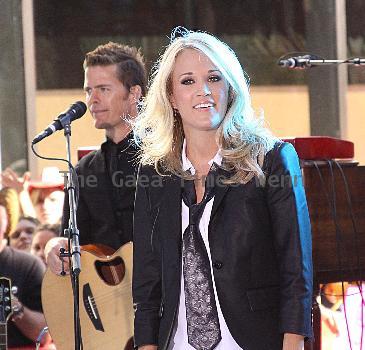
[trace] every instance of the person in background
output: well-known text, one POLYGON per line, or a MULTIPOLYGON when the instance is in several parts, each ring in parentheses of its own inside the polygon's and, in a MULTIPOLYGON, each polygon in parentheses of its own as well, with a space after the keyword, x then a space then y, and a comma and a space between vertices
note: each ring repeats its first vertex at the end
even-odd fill
POLYGON ((62 218, 64 201, 65 196, 64 191, 64 180, 57 167, 45 167, 42 172, 42 176, 41 181, 30 181, 29 184, 28 189, 34 208, 37 219, 39 220, 41 224, 51 224, 51 225, 60 223, 62 218))
POLYGON ((55 224, 60 222, 63 213, 64 193, 64 180, 57 167, 46 167, 42 169, 41 181, 31 181, 29 172, 25 173, 21 179, 12 169, 8 168, 1 174, 1 181, 4 187, 8 187, 14 189, 18 194, 23 216, 27 216, 36 218, 43 224, 55 224))
POLYGON ((321 314, 321 349, 330 349, 343 350, 348 349, 346 338, 347 338, 346 320, 345 318, 343 301, 348 285, 345 281, 344 283, 338 282, 340 283, 328 283, 321 286, 321 292, 319 303, 321 314))
POLYGON ((30 178, 31 177, 30 172, 25 172, 22 177, 19 177, 17 173, 12 169, 8 166, 0 175, 0 182, 4 188, 11 188, 17 195, 18 200, 20 205, 21 213, 24 216, 36 217, 36 215, 33 204, 30 197, 28 189, 30 178))
MULTIPOLYGON (((13 312, 11 320, 7 323, 8 335, 8 344, 9 348, 28 346, 34 346, 34 343, 41 331, 47 325, 42 312, 41 297, 41 284, 45 268, 41 261, 37 258, 28 253, 20 251, 8 246, 4 235, 8 225, 8 216, 3 189, 0 193, 0 276, 9 278, 14 286, 18 287, 16 295, 12 297, 13 312)), ((41 344, 47 344, 50 340, 50 336, 45 336, 41 344)))
POLYGON ((16 227, 14 231, 10 232, 8 237, 9 245, 14 248, 19 250, 28 251, 29 253, 34 233, 36 228, 39 224, 38 220, 32 217, 21 216, 16 227))
POLYGON ((3 202, 6 208, 8 220, 8 224, 6 230, 4 234, 5 238, 7 238, 11 232, 15 230, 16 226, 18 223, 20 215, 20 205, 18 195, 16 191, 12 188, 6 187, 2 189, 1 190, 1 194, 3 202))
POLYGON ((352 281, 349 285, 346 291, 345 300, 345 307, 346 317, 348 325, 348 329, 349 333, 345 340, 346 349, 358 350, 365 349, 365 283, 362 281, 352 281))
POLYGON ((312 337, 311 320, 312 290, 311 229, 298 158, 292 145, 282 142, 272 135, 253 114, 247 80, 235 53, 225 44, 210 34, 190 31, 180 28, 158 62, 142 111, 134 126, 135 137, 141 148, 141 167, 139 172, 135 202, 134 229, 133 296, 135 308, 134 344, 141 350, 188 350, 192 349, 207 350, 299 350, 304 348, 304 338, 312 337))
POLYGON ((53 225, 45 224, 37 227, 34 233, 30 251, 32 255, 38 256, 46 265, 45 252, 45 247, 48 241, 53 238, 60 236, 60 229, 61 229, 60 225, 53 225))

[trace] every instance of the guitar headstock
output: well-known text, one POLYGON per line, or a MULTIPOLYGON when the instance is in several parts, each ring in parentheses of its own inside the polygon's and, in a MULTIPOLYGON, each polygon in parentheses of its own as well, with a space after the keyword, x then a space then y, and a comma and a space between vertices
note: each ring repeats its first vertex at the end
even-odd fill
POLYGON ((10 279, 4 277, 0 277, 0 323, 6 323, 12 314, 11 295, 12 291, 11 288, 11 283, 10 279))

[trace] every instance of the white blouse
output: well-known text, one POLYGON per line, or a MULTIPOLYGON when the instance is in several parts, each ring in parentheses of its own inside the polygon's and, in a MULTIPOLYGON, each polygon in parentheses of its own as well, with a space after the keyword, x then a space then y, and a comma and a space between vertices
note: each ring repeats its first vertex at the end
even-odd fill
MULTIPOLYGON (((217 293, 212 269, 211 258, 208 236, 208 228, 214 200, 214 196, 206 205, 199 224, 199 228, 209 257, 211 272, 213 283, 214 293, 217 309, 222 339, 216 347, 215 350, 242 350, 242 349, 233 338, 229 330, 222 313, 217 293)), ((175 332, 172 337, 169 347, 170 350, 195 350, 188 342, 185 297, 183 271, 181 274, 181 287, 179 305, 174 330, 175 332)), ((186 155, 186 141, 184 141, 182 153, 182 162, 184 170, 190 170, 192 174, 195 174, 195 170, 186 155)), ((189 209, 182 200, 182 235, 189 224, 189 209)), ((209 163, 210 166, 215 163, 221 166, 222 158, 219 151, 209 163)))

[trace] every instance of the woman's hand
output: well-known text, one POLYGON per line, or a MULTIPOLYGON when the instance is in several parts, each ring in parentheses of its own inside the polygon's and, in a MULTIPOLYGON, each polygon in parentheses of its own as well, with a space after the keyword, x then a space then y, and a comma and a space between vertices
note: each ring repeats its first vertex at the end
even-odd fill
POLYGON ((300 335, 296 334, 289 333, 285 333, 284 335, 283 346, 282 350, 303 350, 304 348, 304 337, 300 335))
POLYGON ((157 346, 155 345, 144 345, 140 347, 138 347, 138 350, 157 350, 157 346))

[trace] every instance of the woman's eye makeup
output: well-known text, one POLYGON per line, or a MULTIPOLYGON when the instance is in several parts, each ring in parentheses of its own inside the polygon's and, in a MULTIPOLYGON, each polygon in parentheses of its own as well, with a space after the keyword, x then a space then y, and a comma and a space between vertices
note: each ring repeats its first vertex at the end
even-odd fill
POLYGON ((222 78, 218 75, 214 75, 209 77, 209 81, 213 82, 217 82, 221 80, 222 78))
MULTIPOLYGON (((209 82, 217 82, 223 79, 222 78, 222 77, 218 75, 212 75, 207 78, 208 83, 209 82)), ((181 84, 186 85, 190 85, 194 83, 195 82, 193 78, 186 78, 181 80, 181 84)))
POLYGON ((189 85, 193 83, 194 82, 193 79, 189 78, 185 79, 184 78, 181 82, 181 84, 185 85, 189 85))

